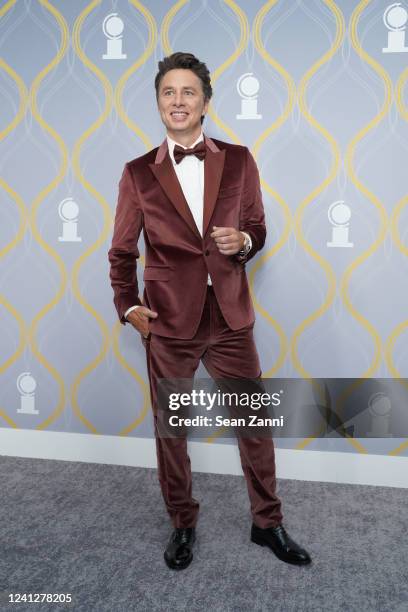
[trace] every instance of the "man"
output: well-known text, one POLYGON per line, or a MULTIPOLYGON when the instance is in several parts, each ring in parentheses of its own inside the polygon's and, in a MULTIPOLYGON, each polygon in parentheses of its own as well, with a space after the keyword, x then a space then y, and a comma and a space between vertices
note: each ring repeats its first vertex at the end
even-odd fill
MULTIPOLYGON (((146 352, 155 431, 159 479, 164 500, 174 528, 164 554, 167 565, 173 569, 184 569, 191 563, 199 505, 192 495, 192 480, 186 438, 163 438, 158 434, 157 415, 157 379, 192 379, 201 359, 212 378, 260 378, 261 370, 253 336, 254 315, 244 264, 264 246, 266 231, 258 171, 254 159, 246 147, 211 139, 202 133, 202 124, 212 93, 209 72, 206 65, 189 53, 177 52, 159 62, 155 82, 157 106, 168 135, 160 146, 126 164, 121 178, 112 244, 109 254, 111 283, 114 291, 114 301, 121 323, 129 322, 140 333, 146 352), (141 230, 144 234, 146 261, 143 278, 145 286, 142 302, 139 297, 136 273, 137 243, 141 230)), ((271 438, 241 438, 238 442, 242 466, 247 484, 253 518, 251 541, 269 547, 281 560, 300 565, 311 563, 310 556, 290 538, 282 525, 281 503, 276 494, 274 446, 271 438)))

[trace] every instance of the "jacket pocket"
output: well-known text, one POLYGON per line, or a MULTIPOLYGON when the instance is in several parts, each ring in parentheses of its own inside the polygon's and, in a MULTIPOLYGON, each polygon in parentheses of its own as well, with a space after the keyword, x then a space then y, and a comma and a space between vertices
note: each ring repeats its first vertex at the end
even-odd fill
POLYGON ((151 280, 164 281, 168 281, 171 273, 171 268, 167 266, 156 266, 146 266, 144 270, 143 276, 143 280, 151 280))

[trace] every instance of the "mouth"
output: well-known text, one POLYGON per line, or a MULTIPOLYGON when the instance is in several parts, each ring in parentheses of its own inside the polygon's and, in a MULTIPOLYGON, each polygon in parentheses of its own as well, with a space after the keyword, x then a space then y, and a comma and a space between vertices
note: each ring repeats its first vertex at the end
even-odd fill
POLYGON ((188 113, 184 111, 174 111, 170 113, 171 117, 176 120, 184 120, 188 115, 188 113))

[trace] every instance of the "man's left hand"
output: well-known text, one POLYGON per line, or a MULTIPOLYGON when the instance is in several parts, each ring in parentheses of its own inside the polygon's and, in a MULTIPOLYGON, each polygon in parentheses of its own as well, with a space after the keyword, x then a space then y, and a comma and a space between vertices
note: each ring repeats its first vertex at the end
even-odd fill
POLYGON ((210 236, 214 239, 217 246, 221 254, 226 255, 233 255, 239 252, 243 248, 245 241, 245 237, 243 233, 231 227, 221 227, 213 226, 213 231, 210 236))

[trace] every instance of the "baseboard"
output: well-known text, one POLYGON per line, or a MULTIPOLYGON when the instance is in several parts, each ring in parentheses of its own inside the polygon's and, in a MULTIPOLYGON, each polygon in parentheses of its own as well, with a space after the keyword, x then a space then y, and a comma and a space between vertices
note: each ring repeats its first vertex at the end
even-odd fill
MULTIPOLYGON (((138 467, 157 468, 155 443, 153 439, 100 435, 0 428, 0 455, 133 466, 138 467)), ((285 449, 277 448, 276 453, 277 477, 285 479, 344 483, 408 488, 408 457, 398 457, 344 452, 312 451, 285 449)), ((188 443, 193 472, 242 475, 238 450, 236 444, 213 444, 193 441, 188 443)))

